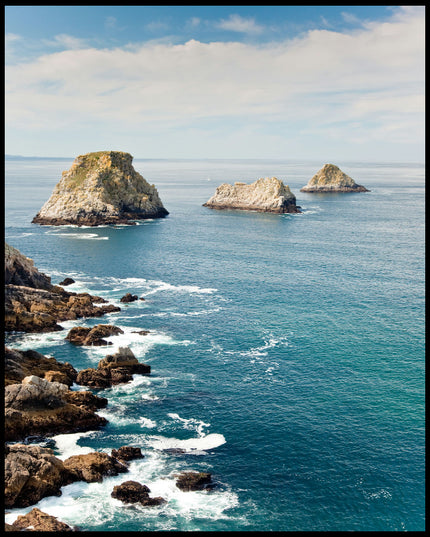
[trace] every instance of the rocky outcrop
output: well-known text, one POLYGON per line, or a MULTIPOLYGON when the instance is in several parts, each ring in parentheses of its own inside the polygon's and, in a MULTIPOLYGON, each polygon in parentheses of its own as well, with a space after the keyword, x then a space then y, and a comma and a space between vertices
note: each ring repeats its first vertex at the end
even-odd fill
POLYGON ((114 151, 101 151, 78 156, 73 163, 70 170, 63 172, 61 180, 56 186, 51 196, 34 218, 32 222, 44 225, 66 225, 70 224, 92 226, 111 224, 135 224, 134 220, 165 217, 168 213, 161 201, 154 185, 150 185, 132 166, 133 157, 129 153, 114 151))
POLYGON ((148 364, 139 363, 132 351, 128 348, 120 348, 118 352, 112 355, 108 355, 99 362, 97 369, 89 368, 82 370, 78 373, 76 383, 98 389, 104 389, 117 384, 125 383, 132 380, 132 374, 150 374, 151 368, 148 364))
POLYGON ((66 339, 75 345, 82 346, 99 346, 112 345, 112 342, 108 342, 103 338, 124 333, 123 330, 118 327, 111 325, 104 325, 100 324, 92 328, 82 327, 75 327, 71 329, 66 337, 66 339))
POLYGON ((261 178, 249 185, 242 182, 237 182, 233 185, 227 184, 223 184, 217 188, 215 194, 203 206, 215 209, 237 209, 279 213, 299 213, 301 208, 296 205, 296 199, 288 186, 283 184, 283 182, 275 177, 261 178))
POLYGON ((300 189, 301 192, 307 192, 311 193, 326 192, 368 192, 369 190, 363 186, 356 184, 354 180, 342 171, 336 166, 332 164, 326 164, 323 168, 318 171, 309 181, 307 185, 300 189))
POLYGON ((19 515, 16 521, 11 525, 7 525, 9 526, 6 531, 26 531, 49 532, 72 531, 77 531, 65 523, 60 521, 56 517, 46 514, 37 508, 33 508, 30 512, 25 515, 19 515))
POLYGON ((125 303, 129 303, 138 300, 138 296, 137 295, 133 295, 130 293, 126 293, 120 300, 120 302, 125 303))
POLYGON ((184 472, 178 476, 176 483, 177 487, 184 491, 189 491, 202 490, 206 489, 210 485, 212 480, 210 473, 202 472, 184 472))
POLYGON ((68 362, 64 363, 60 363, 54 357, 47 357, 36 351, 32 350, 22 351, 5 347, 4 363, 5 385, 20 383, 26 377, 30 375, 35 375, 52 382, 57 381, 70 387, 75 382, 77 375, 77 371, 68 362))
POLYGON ((53 495, 57 496, 61 495, 61 487, 69 481, 67 472, 62 461, 54 456, 51 449, 32 445, 28 446, 21 444, 5 445, 5 493, 4 498, 6 507, 26 507, 35 504, 45 497, 53 495))
POLYGON ((111 494, 111 496, 125 503, 139 503, 145 506, 154 506, 163 504, 166 500, 160 497, 151 498, 149 495, 150 489, 145 485, 143 485, 138 482, 130 480, 122 483, 121 485, 115 486, 111 494))
POLYGON ((140 459, 145 457, 141 452, 141 450, 139 447, 127 446, 123 446, 117 449, 112 449, 111 456, 123 463, 127 464, 131 460, 140 459))
POLYGON ((104 476, 114 476, 128 471, 127 466, 116 459, 103 452, 92 452, 87 454, 71 456, 64 461, 64 466, 71 476, 72 481, 84 481, 89 483, 94 482, 102 482, 104 476))
POLYGON ((71 278, 68 277, 63 280, 63 281, 58 284, 61 286, 65 286, 70 285, 76 282, 71 278))
POLYGON ((96 429, 106 424, 107 420, 94 412, 94 407, 103 407, 103 400, 98 401, 90 396, 77 396, 71 395, 67 385, 56 382, 51 382, 33 375, 24 378, 21 384, 11 384, 5 387, 5 412, 4 431, 5 441, 11 441, 22 440, 31 435, 48 435, 84 431, 96 429))
POLYGON ((39 289, 51 290, 53 287, 50 277, 38 271, 34 264, 33 260, 25 256, 15 248, 6 243, 5 244, 5 284, 29 287, 39 289))

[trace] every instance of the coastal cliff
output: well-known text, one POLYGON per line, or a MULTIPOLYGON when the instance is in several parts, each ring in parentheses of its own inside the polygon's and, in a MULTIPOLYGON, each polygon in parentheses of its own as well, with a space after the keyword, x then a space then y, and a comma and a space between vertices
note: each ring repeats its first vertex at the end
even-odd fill
POLYGON ((320 192, 369 192, 369 190, 363 186, 358 184, 349 176, 340 170, 340 168, 332 164, 325 164, 309 181, 307 185, 300 189, 301 192, 317 193, 320 192))
POLYGON ((162 204, 157 190, 154 185, 150 185, 132 166, 133 157, 129 153, 114 151, 101 151, 78 156, 73 163, 70 170, 63 172, 61 180, 56 186, 51 196, 31 222, 43 225, 64 225, 93 226, 109 224, 135 224, 134 220, 164 217, 169 214, 162 204))
POLYGON ((203 206, 215 209, 233 209, 250 210, 263 212, 286 213, 299 213, 301 208, 296 205, 296 199, 288 185, 284 185, 283 182, 275 177, 261 178, 249 185, 242 182, 237 182, 232 185, 226 183, 217 187, 215 194, 203 206))

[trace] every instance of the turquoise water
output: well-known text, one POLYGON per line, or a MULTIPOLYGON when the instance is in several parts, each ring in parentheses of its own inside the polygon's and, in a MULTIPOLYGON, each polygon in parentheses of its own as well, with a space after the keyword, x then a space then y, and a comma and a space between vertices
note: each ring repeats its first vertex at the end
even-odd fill
MULTIPOLYGON (((110 450, 127 444, 141 447, 146 458, 132 463, 127 477, 148 485, 153 495, 167 498, 165 506, 154 508, 127 506, 109 496, 114 486, 125 480, 124 475, 104 479, 102 484, 75 483, 63 489, 63 496, 43 499, 37 507, 69 523, 90 531, 198 530, 203 531, 424 531, 424 167, 416 164, 335 163, 372 192, 357 194, 306 194, 299 191, 324 163, 284 161, 204 161, 134 160, 134 167, 157 188, 170 216, 131 227, 61 228, 35 226, 29 222, 50 195, 62 172, 70 167, 72 160, 6 160, 6 240, 30 258, 57 283, 69 275, 77 281, 67 289, 101 295, 116 304, 127 291, 145 297, 102 320, 121 327, 126 333, 109 339, 117 346, 129 346, 140 360, 152 366, 150 377, 135 375, 133 382, 100 392, 109 399, 109 406, 100 412, 110 423, 101 431, 55 437, 57 455, 64 458, 79 451, 110 450), (222 182, 253 181, 262 176, 276 176, 289 185, 304 213, 281 215, 233 211, 214 211, 201 206, 222 182), (210 471, 219 486, 212 492, 180 492, 173 476, 183 470, 210 471), (147 337, 134 334, 139 328, 151 330, 147 337)), ((64 323, 65 332, 35 335, 13 334, 5 342, 16 348, 33 348, 80 368, 94 367, 107 350, 74 347, 63 339, 71 326, 99 324, 100 318, 64 323)), ((11 510, 10 521, 31 508, 11 510)))

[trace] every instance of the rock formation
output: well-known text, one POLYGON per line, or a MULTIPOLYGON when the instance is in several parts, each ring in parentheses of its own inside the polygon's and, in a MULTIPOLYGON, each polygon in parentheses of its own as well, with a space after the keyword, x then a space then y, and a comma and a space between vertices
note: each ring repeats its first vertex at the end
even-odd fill
POLYGON ((367 192, 370 191, 363 186, 356 184, 354 180, 342 171, 336 166, 332 164, 326 164, 310 179, 307 185, 300 189, 301 192, 308 192, 312 193, 325 192, 367 192))
POLYGON ((150 489, 145 485, 143 485, 138 482, 130 480, 122 483, 121 485, 115 486, 111 494, 111 496, 125 503, 139 503, 145 506, 156 506, 165 503, 164 499, 160 497, 151 498, 149 495, 150 489))
POLYGON ((145 457, 141 452, 141 450, 139 447, 127 446, 123 446, 117 449, 112 449, 111 456, 123 463, 127 464, 131 460, 140 459, 145 457))
POLYGON ((177 487, 184 491, 190 491, 201 490, 206 489, 211 482, 211 474, 206 472, 191 472, 184 472, 178 476, 176 483, 177 487))
POLYGON ((279 213, 299 213, 301 208, 296 205, 296 199, 288 186, 283 184, 283 182, 275 177, 261 178, 249 185, 242 182, 237 182, 232 185, 224 183, 217 188, 215 194, 203 206, 215 209, 237 209, 279 213))
POLYGON ((16 521, 11 525, 7 525, 6 531, 26 531, 47 532, 76 531, 76 529, 71 527, 63 522, 59 521, 56 517, 46 514, 37 508, 33 508, 30 512, 25 515, 19 515, 16 521))
POLYGON ((93 345, 97 346, 112 345, 112 342, 105 341, 104 337, 108 337, 114 335, 122 334, 123 330, 118 327, 111 325, 104 325, 100 324, 92 328, 82 327, 78 326, 71 329, 66 337, 66 339, 75 345, 82 346, 93 345))
POLYGON ((134 220, 165 217, 168 213, 161 201, 154 185, 150 185, 132 166, 133 157, 129 153, 114 151, 101 151, 78 156, 73 163, 70 170, 63 172, 61 180, 56 186, 51 196, 31 222, 46 225, 66 225, 70 224, 92 226, 111 224, 134 224, 134 220))
POLYGON ((76 383, 98 389, 104 389, 116 384, 125 383, 132 380, 132 374, 150 374, 151 368, 148 364, 139 363, 132 351, 128 348, 120 348, 118 352, 112 355, 108 355, 99 362, 97 369, 89 368, 82 370, 78 373, 76 383))
POLYGON ((47 435, 85 431, 99 428, 107 423, 106 419, 96 414, 94 410, 103 407, 106 400, 92 396, 74 395, 80 392, 71 392, 67 385, 57 382, 52 382, 34 375, 23 378, 22 383, 10 384, 5 387, 5 407, 4 436, 6 441, 13 441, 22 440, 31 435, 47 435))
POLYGON ((103 452, 91 452, 91 453, 80 455, 74 455, 68 458, 64 462, 64 466, 71 476, 71 481, 84 481, 89 483, 94 482, 102 482, 104 476, 114 476, 128 471, 127 466, 116 459, 103 452))
POLYGON ((83 293, 66 292, 61 286, 52 285, 49 277, 41 273, 35 268, 32 260, 24 256, 16 249, 5 243, 5 331, 44 332, 63 330, 58 321, 72 320, 83 317, 98 317, 104 314, 122 310, 117 306, 108 303, 102 298, 83 293), (93 305, 97 302, 100 306, 93 305))

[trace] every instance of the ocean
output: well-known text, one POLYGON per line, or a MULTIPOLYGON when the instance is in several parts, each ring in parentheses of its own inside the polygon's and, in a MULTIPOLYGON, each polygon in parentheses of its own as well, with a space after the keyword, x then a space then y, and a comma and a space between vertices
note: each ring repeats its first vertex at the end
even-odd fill
MULTIPOLYGON (((132 382, 96 392, 110 401, 100 412, 110 423, 99 431, 55 436, 52 445, 58 458, 96 450, 107 452, 124 445, 140 446, 145 458, 131 462, 129 473, 107 478, 101 483, 77 482, 63 488, 62 496, 45 498, 36 505, 43 511, 87 531, 425 531, 425 396, 425 270, 424 165, 407 163, 333 162, 372 192, 351 194, 306 194, 299 191, 325 162, 284 160, 133 160, 134 168, 156 187, 170 216, 129 226, 87 228, 38 226, 30 223, 74 159, 7 159, 5 165, 5 240, 34 261, 36 267, 58 283, 67 276, 76 280, 67 290, 100 295, 116 305, 127 291, 146 299, 121 306, 122 310, 99 319, 83 319, 62 323, 65 331, 45 334, 6 334, 6 345, 19 349, 32 349, 72 364, 77 370, 96 366, 100 359, 120 346, 129 346, 140 361, 151 365, 151 376, 134 375, 132 382), (290 186, 302 214, 277 214, 212 210, 202 206, 222 182, 250 181, 274 175, 290 186), (99 323, 119 325, 125 333, 109 338, 114 347, 75 347, 64 339, 72 326, 92 326, 99 323), (168 501, 157 508, 123 504, 110 496, 114 486, 131 479, 149 486, 152 496, 161 496, 168 501), (212 491, 183 492, 175 486, 175 475, 185 470, 209 471, 217 485, 212 491), (134 332, 149 329, 145 337, 134 332)), ((7 523, 32 509, 8 509, 7 523)))

